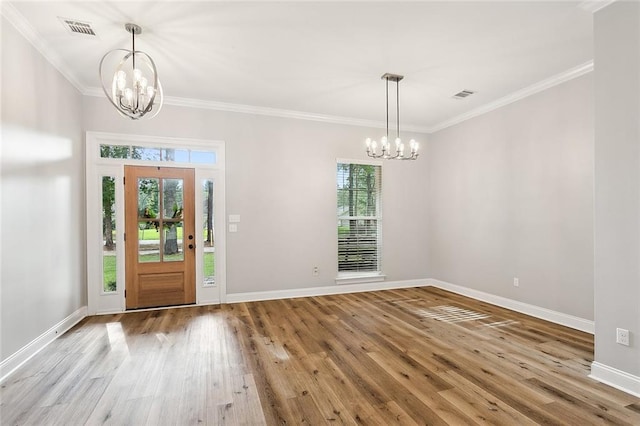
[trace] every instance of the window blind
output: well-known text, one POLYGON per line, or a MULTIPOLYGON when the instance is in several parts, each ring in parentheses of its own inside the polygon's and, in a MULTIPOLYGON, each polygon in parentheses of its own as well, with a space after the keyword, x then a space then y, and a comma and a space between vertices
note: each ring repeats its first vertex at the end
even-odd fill
POLYGON ((377 165, 350 163, 341 162, 337 164, 337 189, 338 249, 338 273, 363 272, 373 272, 380 271, 381 256, 381 166, 377 165))

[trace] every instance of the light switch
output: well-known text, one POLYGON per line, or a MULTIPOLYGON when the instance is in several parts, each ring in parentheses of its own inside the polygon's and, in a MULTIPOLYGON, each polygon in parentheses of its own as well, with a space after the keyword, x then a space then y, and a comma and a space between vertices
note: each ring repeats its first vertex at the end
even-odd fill
POLYGON ((229 224, 229 232, 237 232, 238 230, 238 226, 235 224, 229 224))
POLYGON ((239 223, 240 221, 240 215, 238 214, 232 214, 234 215, 229 215, 229 223, 239 223))

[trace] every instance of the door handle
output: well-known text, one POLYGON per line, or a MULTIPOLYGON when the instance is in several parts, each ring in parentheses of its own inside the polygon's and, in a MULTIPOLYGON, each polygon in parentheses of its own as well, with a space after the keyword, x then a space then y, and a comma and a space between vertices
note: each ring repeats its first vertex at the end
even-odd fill
POLYGON ((194 245, 193 244, 189 244, 188 247, 189 249, 193 249, 194 247, 194 245))
POLYGON ((194 239, 193 238, 193 235, 189 235, 188 238, 190 240, 194 239))

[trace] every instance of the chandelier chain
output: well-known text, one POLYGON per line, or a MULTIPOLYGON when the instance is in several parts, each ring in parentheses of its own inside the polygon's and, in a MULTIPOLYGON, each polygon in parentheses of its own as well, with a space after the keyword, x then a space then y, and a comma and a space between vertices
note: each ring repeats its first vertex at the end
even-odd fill
POLYGON ((388 140, 389 132, 389 95, 388 90, 389 80, 385 78, 385 85, 386 91, 385 91, 386 111, 386 136, 388 140))
POLYGON ((397 133, 396 135, 398 139, 400 134, 399 129, 399 82, 400 81, 397 81, 396 84, 396 113, 397 129, 397 133))

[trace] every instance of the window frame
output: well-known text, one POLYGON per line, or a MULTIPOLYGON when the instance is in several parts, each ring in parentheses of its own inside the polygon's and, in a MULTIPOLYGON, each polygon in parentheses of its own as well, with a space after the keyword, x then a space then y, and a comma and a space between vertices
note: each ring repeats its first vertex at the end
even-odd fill
POLYGON ((338 175, 338 167, 340 164, 369 165, 379 167, 379 171, 376 175, 376 191, 378 195, 376 201, 376 215, 370 217, 376 220, 377 232, 376 230, 377 242, 377 270, 373 271, 340 271, 338 255, 339 247, 339 239, 338 228, 341 220, 347 220, 352 217, 356 219, 362 219, 364 216, 345 216, 336 211, 337 224, 336 229, 336 261, 337 275, 334 281, 338 284, 353 284, 383 281, 386 277, 383 273, 382 245, 383 237, 383 198, 382 193, 383 171, 383 162, 380 160, 369 160, 336 158, 336 165, 335 174, 336 182, 336 208, 338 207, 339 197, 339 190, 337 185, 338 175))

